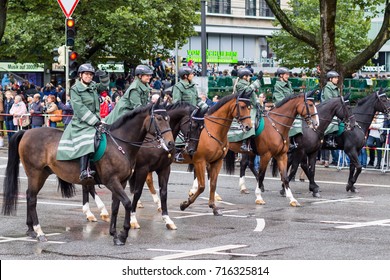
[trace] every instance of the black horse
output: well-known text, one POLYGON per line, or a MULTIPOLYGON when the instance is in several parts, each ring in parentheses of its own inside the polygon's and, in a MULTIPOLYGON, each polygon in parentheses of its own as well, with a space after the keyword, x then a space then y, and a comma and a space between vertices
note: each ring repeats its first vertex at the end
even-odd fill
POLYGON ((314 197, 319 197, 319 186, 314 182, 315 172, 315 166, 316 156, 319 150, 321 149, 325 131, 326 129, 332 121, 333 117, 335 116, 344 122, 346 130, 349 131, 354 124, 350 122, 354 120, 348 99, 349 94, 344 97, 340 96, 329 100, 318 105, 317 108, 320 124, 318 128, 314 129, 304 126, 303 129, 303 133, 294 137, 297 147, 291 150, 288 155, 288 168, 290 168, 289 181, 290 181, 294 178, 300 163, 309 181, 309 189, 313 194, 314 197))

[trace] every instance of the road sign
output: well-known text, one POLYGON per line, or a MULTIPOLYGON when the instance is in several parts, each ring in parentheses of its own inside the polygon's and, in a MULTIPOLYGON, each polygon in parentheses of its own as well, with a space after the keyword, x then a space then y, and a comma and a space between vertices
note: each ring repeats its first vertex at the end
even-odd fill
POLYGON ((80 0, 57 0, 64 14, 67 18, 71 17, 71 16, 75 9, 79 1, 80 0))

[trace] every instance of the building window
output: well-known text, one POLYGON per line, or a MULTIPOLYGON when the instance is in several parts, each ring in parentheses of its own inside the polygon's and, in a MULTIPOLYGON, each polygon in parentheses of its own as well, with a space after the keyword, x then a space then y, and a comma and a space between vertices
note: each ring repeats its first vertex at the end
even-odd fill
POLYGON ((208 5, 208 13, 225 14, 231 14, 231 0, 210 0, 212 1, 207 1, 208 5))
MULTIPOLYGON (((271 10, 267 4, 265 0, 259 0, 259 16, 266 17, 274 17, 274 15, 271 10)), ((280 5, 280 0, 277 1, 278 5, 280 5)))
POLYGON ((245 12, 247 16, 256 16, 256 0, 245 0, 245 12))

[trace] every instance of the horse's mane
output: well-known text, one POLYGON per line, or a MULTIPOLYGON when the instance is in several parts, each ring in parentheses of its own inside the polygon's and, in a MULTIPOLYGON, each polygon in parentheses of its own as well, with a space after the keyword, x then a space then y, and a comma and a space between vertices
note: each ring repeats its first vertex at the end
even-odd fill
POLYGON ((178 101, 180 102, 177 102, 173 104, 167 105, 166 108, 167 111, 172 110, 178 109, 181 108, 187 108, 189 107, 195 109, 195 106, 194 106, 187 102, 182 101, 178 101))
POLYGON ((368 95, 363 98, 358 100, 357 105, 361 105, 365 103, 371 96, 371 95, 372 94, 368 95))
POLYGON ((325 101, 321 102, 317 105, 316 106, 317 108, 321 108, 319 107, 325 106, 325 105, 333 100, 334 100, 334 98, 330 98, 332 99, 329 99, 325 101))
POLYGON ((282 100, 279 102, 275 104, 275 108, 279 108, 280 107, 289 101, 303 95, 305 93, 302 93, 298 94, 292 94, 286 97, 282 100))
POLYGON ((136 107, 138 108, 126 113, 118 119, 111 125, 111 129, 116 129, 122 126, 124 123, 133 118, 137 115, 141 113, 143 113, 147 111, 150 111, 153 104, 149 104, 145 106, 136 107))
POLYGON ((231 100, 238 97, 238 93, 235 94, 231 94, 226 96, 221 99, 213 106, 208 110, 207 114, 209 115, 215 112, 224 105, 231 100))

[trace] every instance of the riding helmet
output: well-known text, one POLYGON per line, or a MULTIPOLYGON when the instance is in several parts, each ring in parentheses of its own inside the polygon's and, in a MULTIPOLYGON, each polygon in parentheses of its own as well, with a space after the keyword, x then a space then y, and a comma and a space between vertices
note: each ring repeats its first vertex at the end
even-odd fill
POLYGON ((327 80, 328 79, 336 77, 339 77, 339 74, 335 71, 329 71, 326 76, 327 76, 327 80))
POLYGON ((191 67, 187 66, 183 66, 179 68, 178 73, 179 77, 181 78, 185 75, 191 75, 189 74, 193 73, 193 69, 191 67))
POLYGON ((289 73, 289 69, 285 67, 279 67, 276 72, 277 76, 280 76, 278 75, 289 73))
POLYGON ((95 74, 95 70, 93 66, 91 64, 87 63, 80 65, 80 67, 78 69, 78 73, 89 72, 93 73, 94 74, 95 74))
POLYGON ((153 75, 153 72, 148 66, 144 65, 138 65, 135 70, 135 74, 136 76, 141 75, 153 75))
POLYGON ((247 68, 240 68, 238 71, 238 76, 239 78, 243 78, 245 76, 252 76, 252 72, 247 68))

